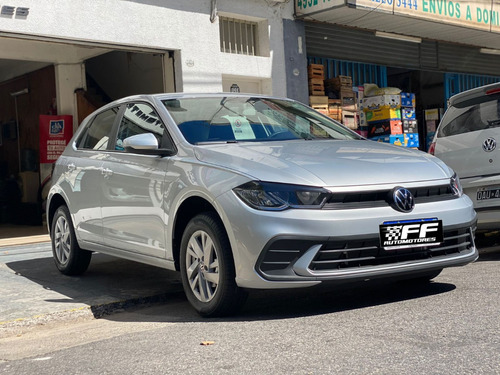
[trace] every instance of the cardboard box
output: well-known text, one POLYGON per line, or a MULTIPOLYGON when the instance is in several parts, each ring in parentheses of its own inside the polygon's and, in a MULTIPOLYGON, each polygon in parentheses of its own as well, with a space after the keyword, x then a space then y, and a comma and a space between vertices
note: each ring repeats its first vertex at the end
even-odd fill
POLYGON ((415 109, 413 108, 401 108, 401 118, 407 120, 415 120, 416 118, 415 109))
POLYGON ((427 120, 426 123, 426 129, 428 133, 433 132, 435 132, 437 128, 437 125, 438 121, 434 120, 427 120))
POLYGON ((362 110, 375 110, 383 108, 400 108, 400 95, 378 95, 380 96, 364 97, 362 103, 362 110))
POLYGON ((416 105, 416 103, 415 94, 411 93, 407 93, 401 92, 400 96, 401 98, 401 106, 404 107, 415 107, 416 105))
POLYGON ((341 123, 342 121, 342 113, 338 113, 340 114, 330 114, 327 116, 333 120, 337 121, 341 123))
POLYGON ((308 65, 308 79, 315 78, 323 80, 324 80, 324 66, 321 64, 312 64, 308 65))
POLYGON ((309 98, 309 102, 311 106, 314 105, 327 105, 329 104, 329 100, 327 96, 310 96, 309 98))
POLYGON ((351 88, 342 88, 340 92, 340 95, 341 105, 344 110, 352 111, 356 111, 357 109, 356 100, 354 92, 351 88))
POLYGON ((395 145, 413 148, 418 148, 419 146, 419 138, 417 133, 406 133, 408 134, 396 135, 390 135, 390 143, 395 145))
POLYGON ((401 120, 401 113, 400 109, 394 108, 382 108, 382 109, 370 111, 365 111, 366 117, 367 122, 379 121, 384 120, 401 120))
POLYGON ((402 124, 402 120, 386 120, 384 121, 372 122, 368 123, 369 136, 370 138, 376 136, 395 134, 403 134, 402 124))
POLYGON ((342 123, 347 127, 353 130, 355 130, 358 128, 357 117, 355 112, 352 112, 343 110, 342 113, 342 123))
POLYGON ((410 120, 404 119, 402 120, 403 128, 403 132, 406 133, 418 133, 418 125, 417 120, 410 120))
POLYGON ((368 123, 366 119, 366 115, 363 111, 359 112, 359 126, 364 127, 368 127, 368 123))
POLYGON ((438 121, 440 117, 439 116, 439 109, 437 108, 433 109, 428 109, 424 110, 424 116, 426 120, 431 120, 438 121))
POLYGON ((377 136, 369 138, 370 140, 378 142, 386 143, 390 143, 390 136, 386 135, 388 136, 377 136))

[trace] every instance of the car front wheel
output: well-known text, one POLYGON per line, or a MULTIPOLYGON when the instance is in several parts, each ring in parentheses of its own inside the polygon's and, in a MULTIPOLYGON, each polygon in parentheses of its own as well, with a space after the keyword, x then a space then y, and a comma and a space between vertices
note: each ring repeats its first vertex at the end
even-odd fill
POLYGON ((184 290, 189 301, 199 314, 206 317, 230 315, 236 312, 244 302, 246 293, 236 285, 234 265, 230 244, 224 228, 218 217, 215 213, 208 212, 194 217, 187 225, 182 238, 180 257, 181 275, 184 290))
POLYGON ((56 211, 53 218, 51 232, 51 237, 53 256, 55 263, 60 272, 66 275, 77 275, 81 274, 87 270, 91 259, 92 253, 80 248, 77 242, 69 210, 66 206, 61 206, 56 211))

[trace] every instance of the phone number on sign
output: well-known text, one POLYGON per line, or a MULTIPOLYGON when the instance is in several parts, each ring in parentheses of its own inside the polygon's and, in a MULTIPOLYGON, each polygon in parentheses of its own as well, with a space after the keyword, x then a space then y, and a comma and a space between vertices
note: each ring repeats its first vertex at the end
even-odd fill
POLYGON ((394 4, 398 7, 403 8, 407 8, 417 10, 418 8, 418 4, 417 0, 372 0, 372 2, 382 4, 386 4, 391 6, 394 4))

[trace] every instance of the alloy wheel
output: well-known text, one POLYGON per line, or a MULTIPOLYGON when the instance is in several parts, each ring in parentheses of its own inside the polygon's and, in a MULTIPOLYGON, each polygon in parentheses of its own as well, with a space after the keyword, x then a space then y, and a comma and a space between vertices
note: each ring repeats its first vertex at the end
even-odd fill
POLYGON ((71 235, 70 231, 69 224, 65 217, 61 216, 57 220, 55 227, 54 240, 55 252, 57 259, 61 265, 65 265, 69 260, 71 245, 71 235))
POLYGON ((209 234, 202 230, 198 230, 190 237, 187 248, 186 257, 186 266, 187 276, 191 290, 197 299, 202 302, 210 302, 216 295, 219 283, 219 261, 218 250, 209 234))

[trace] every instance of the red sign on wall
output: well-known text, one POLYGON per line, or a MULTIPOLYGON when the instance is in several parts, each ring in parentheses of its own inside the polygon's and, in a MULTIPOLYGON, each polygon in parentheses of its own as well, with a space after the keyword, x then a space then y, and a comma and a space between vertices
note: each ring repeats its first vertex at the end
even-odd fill
POLYGON ((60 115, 56 116, 50 115, 39 115, 40 141, 40 163, 54 163, 57 159, 60 156, 71 139, 73 134, 73 120, 71 115, 60 115))

